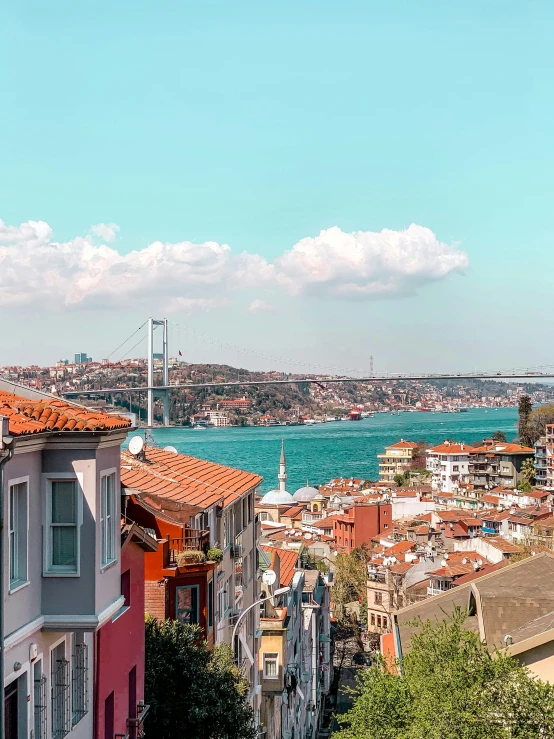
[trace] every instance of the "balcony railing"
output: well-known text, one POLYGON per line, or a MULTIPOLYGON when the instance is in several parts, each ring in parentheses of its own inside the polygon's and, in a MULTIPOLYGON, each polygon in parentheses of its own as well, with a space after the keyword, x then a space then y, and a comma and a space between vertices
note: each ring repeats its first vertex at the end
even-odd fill
POLYGON ((139 703, 137 707, 137 717, 127 719, 127 730, 129 739, 141 739, 145 736, 144 729, 144 720, 151 706, 139 703))
POLYGON ((169 561, 170 565, 176 565, 180 554, 189 551, 204 551, 209 545, 209 530, 191 529, 187 529, 183 538, 174 538, 172 537, 168 539, 169 551, 169 561))
POLYGON ((444 589, 428 586, 427 589, 427 595, 432 596, 439 595, 445 593, 446 591, 447 593, 450 588, 444 589))

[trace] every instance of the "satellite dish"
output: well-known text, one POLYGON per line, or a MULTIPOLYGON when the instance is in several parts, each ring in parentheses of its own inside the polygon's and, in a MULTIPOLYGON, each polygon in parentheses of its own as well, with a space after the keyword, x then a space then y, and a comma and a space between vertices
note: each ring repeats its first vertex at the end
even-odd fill
POLYGON ((268 569, 263 573, 262 578, 263 583, 269 586, 273 585, 276 581, 277 577, 275 572, 270 569, 268 569))
POLYGON ((467 557, 466 559, 465 556, 462 560, 462 564, 465 565, 468 563, 467 557))
POLYGON ((176 454, 178 453, 177 449, 173 446, 170 445, 163 448, 163 451, 176 454))
POLYGON ((482 566, 483 565, 483 561, 482 559, 478 559, 477 562, 479 566, 482 566))
POLYGON ((137 435, 131 438, 129 442, 129 452, 135 456, 139 454, 143 450, 144 446, 144 441, 142 437, 137 435))
POLYGON ((308 532, 304 534, 305 539, 309 539, 308 540, 312 538, 312 534, 308 532))
POLYGON ((447 562, 444 558, 441 562, 441 566, 446 568, 447 562))
POLYGON ((447 560, 448 560, 449 556, 449 554, 447 553, 444 554, 444 559, 447 560))

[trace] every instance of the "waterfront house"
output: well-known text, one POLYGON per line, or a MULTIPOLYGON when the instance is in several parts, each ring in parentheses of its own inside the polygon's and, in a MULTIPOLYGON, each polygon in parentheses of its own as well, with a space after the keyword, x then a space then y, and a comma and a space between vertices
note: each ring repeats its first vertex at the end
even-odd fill
POLYGON ((379 467, 379 480, 382 482, 394 483, 394 477, 399 474, 402 474, 411 467, 413 454, 414 450, 417 449, 418 443, 402 440, 385 448, 385 452, 377 455, 379 467))
POLYGON ((471 448, 468 444, 450 442, 446 440, 441 444, 427 450, 426 467, 432 474, 432 490, 449 493, 457 493, 462 485, 469 482, 469 453, 471 448))
POLYGON ((469 476, 471 482, 475 488, 485 491, 500 486, 506 488, 515 488, 524 481, 521 472, 523 461, 534 458, 534 449, 514 443, 502 443, 491 440, 484 440, 482 445, 475 447, 470 451, 469 476))

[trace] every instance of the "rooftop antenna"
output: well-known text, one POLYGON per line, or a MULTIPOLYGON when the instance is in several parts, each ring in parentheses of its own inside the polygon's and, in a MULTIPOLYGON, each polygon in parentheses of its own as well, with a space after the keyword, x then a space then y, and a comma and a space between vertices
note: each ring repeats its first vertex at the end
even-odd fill
POLYGON ((370 377, 373 377, 374 375, 374 359, 372 354, 370 357, 370 377))

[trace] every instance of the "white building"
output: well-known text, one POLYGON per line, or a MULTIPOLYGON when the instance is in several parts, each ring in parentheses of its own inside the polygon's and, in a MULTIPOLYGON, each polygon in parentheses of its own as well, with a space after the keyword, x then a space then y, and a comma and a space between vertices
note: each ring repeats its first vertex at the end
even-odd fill
POLYGON ((471 447, 465 444, 446 441, 441 444, 427 450, 426 467, 432 474, 432 488, 436 491, 452 493, 458 491, 461 483, 469 483, 469 454, 471 447))
POLYGON ((227 427, 229 424, 229 420, 227 414, 223 412, 216 410, 209 410, 206 414, 208 418, 211 425, 217 427, 227 427))

